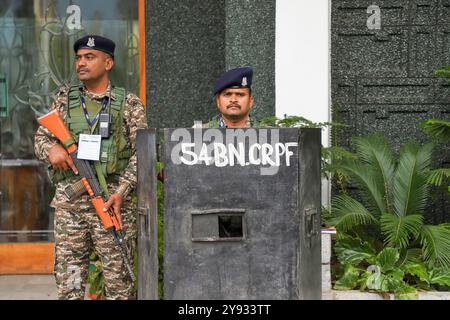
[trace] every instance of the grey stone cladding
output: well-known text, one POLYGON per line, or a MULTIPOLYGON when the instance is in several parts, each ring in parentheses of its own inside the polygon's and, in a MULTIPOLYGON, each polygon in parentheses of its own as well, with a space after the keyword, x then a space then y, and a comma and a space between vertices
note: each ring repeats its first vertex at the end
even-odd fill
POLYGON ((229 69, 241 66, 251 66, 254 70, 253 83, 252 87, 255 98, 254 116, 261 117, 274 114, 275 110, 275 0, 249 0, 245 1, 235 0, 169 0, 165 1, 149 0, 146 4, 146 55, 147 101, 149 121, 150 126, 159 128, 178 127, 192 127, 194 120, 208 121, 217 114, 213 93, 214 84, 221 74, 229 69))
MULTIPOLYGON (((348 128, 335 131, 333 135, 333 143, 348 147, 351 136, 378 133, 384 134, 398 153, 402 145, 413 139, 423 142, 427 141, 427 136, 417 125, 427 119, 450 119, 450 85, 448 80, 435 76, 434 71, 441 66, 450 65, 450 0, 331 0, 331 96, 333 117, 335 121, 347 124, 348 128)), ((425 215, 430 223, 450 221, 450 195, 445 193, 438 196, 429 206, 425 215)), ((445 145, 435 152, 434 167, 450 167, 450 145, 445 145)))

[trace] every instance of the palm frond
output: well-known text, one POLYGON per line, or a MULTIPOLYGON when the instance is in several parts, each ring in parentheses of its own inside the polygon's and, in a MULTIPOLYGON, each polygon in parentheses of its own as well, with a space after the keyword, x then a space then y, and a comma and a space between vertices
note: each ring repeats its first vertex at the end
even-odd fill
POLYGON ((375 175, 381 180, 385 190, 385 199, 389 212, 390 210, 390 198, 393 174, 395 169, 396 163, 393 152, 386 139, 378 134, 365 137, 357 137, 353 138, 353 144, 360 159, 374 168, 374 170, 379 174, 375 175))
POLYGON ((450 223, 443 223, 438 225, 440 226, 449 230, 450 230, 450 223))
POLYGON ((342 195, 334 198, 332 202, 332 218, 328 221, 333 225, 340 231, 345 232, 359 225, 374 224, 378 222, 373 215, 359 202, 352 198, 346 195, 342 195))
POLYGON ((450 66, 443 66, 435 70, 435 75, 445 78, 450 78, 450 66))
POLYGON ((346 160, 340 167, 352 181, 356 183, 361 194, 366 203, 367 207, 371 210, 375 210, 373 213, 378 216, 387 211, 386 204, 384 197, 384 188, 383 181, 379 179, 376 171, 370 165, 352 160, 346 160))
POLYGON ((446 141, 450 141, 450 121, 438 119, 431 119, 421 123, 419 126, 420 127, 427 133, 439 141, 446 142, 446 141))
POLYGON ((450 230, 441 226, 437 225, 424 225, 421 230, 420 235, 420 240, 425 261, 432 265, 435 263, 445 268, 450 268, 450 230))
POLYGON ((324 175, 329 179, 334 176, 339 175, 345 179, 346 179, 345 173, 340 166, 340 162, 344 159, 357 159, 357 156, 343 148, 334 146, 335 147, 330 147, 322 148, 321 152, 322 156, 321 170, 324 175))
POLYGON ((395 213, 399 216, 403 216, 422 212, 426 204, 428 193, 428 187, 426 183, 426 179, 431 162, 433 145, 429 144, 422 147, 415 143, 409 143, 403 148, 395 174, 393 192, 393 208, 395 213))
POLYGON ((330 155, 329 159, 330 158, 337 160, 339 160, 345 158, 350 158, 357 159, 357 155, 353 153, 342 147, 338 146, 331 146, 333 147, 329 147, 323 148, 323 151, 330 155))
POLYGON ((332 163, 330 164, 338 165, 341 160, 345 159, 352 159, 357 160, 358 158, 359 157, 355 154, 347 150, 342 147, 337 146, 333 146, 331 147, 326 147, 322 148, 322 157, 328 161, 332 163))
POLYGON ((441 186, 445 178, 450 178, 450 168, 439 168, 441 169, 436 169, 431 171, 426 182, 432 185, 439 186, 441 186))
POLYGON ((416 238, 418 235, 423 224, 423 216, 419 215, 397 216, 393 214, 386 213, 381 216, 380 221, 380 227, 385 238, 384 241, 386 245, 393 245, 401 249, 406 248, 409 244, 411 237, 416 238))

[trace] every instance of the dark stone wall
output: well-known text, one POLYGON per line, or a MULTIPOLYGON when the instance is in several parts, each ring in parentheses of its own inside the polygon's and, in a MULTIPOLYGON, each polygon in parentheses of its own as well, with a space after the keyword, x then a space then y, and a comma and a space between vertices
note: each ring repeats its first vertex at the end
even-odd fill
MULTIPOLYGON (((450 0, 387 0, 383 1, 345 0, 333 0, 331 10, 331 64, 333 117, 335 121, 346 123, 351 127, 340 131, 334 142, 343 145, 348 145, 351 135, 365 135, 379 132, 386 136, 397 152, 404 144, 413 139, 423 142, 427 141, 427 135, 416 125, 430 118, 450 119, 450 86, 447 80, 440 79, 434 75, 434 70, 443 65, 450 65, 450 0), (374 3, 380 7, 381 29, 369 30, 366 22, 373 12, 367 13, 367 8, 374 3)), ((431 222, 450 221, 450 198, 447 193, 439 196, 426 212, 427 219, 431 222)), ((450 166, 450 145, 436 151, 435 166, 446 167, 450 166)))
POLYGON ((154 127, 191 127, 194 120, 207 121, 217 113, 212 94, 214 85, 218 77, 227 70, 234 67, 246 65, 254 67, 254 92, 257 109, 256 114, 266 115, 275 113, 275 63, 274 59, 275 45, 275 0, 260 1, 252 0, 247 1, 227 0, 170 0, 166 1, 148 0, 147 4, 146 21, 147 35, 146 39, 147 61, 147 105, 150 125, 154 127))
POLYGON ((184 0, 180 1, 172 0, 163 1, 149 0, 147 4, 146 22, 147 32, 146 42, 147 59, 147 102, 150 127, 175 127, 192 126, 194 120, 205 120, 214 114, 212 107, 212 85, 225 67, 225 0, 184 0))
POLYGON ((255 105, 252 114, 260 118, 266 116, 274 114, 275 110, 275 0, 263 1, 253 0, 249 1, 235 0, 228 0, 226 3, 226 42, 225 50, 226 68, 229 69, 241 66, 252 66, 254 70, 254 75, 252 89, 255 99, 255 105))

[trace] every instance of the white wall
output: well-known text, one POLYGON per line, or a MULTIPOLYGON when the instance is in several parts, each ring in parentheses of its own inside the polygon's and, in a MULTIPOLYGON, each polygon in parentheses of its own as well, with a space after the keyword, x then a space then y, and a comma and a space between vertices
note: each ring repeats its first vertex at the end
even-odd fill
MULTIPOLYGON (((276 0, 276 40, 275 63, 276 98, 276 116, 281 117, 288 115, 299 115, 316 122, 330 121, 329 101, 329 0, 276 0)), ((324 146, 328 146, 328 131, 322 131, 322 142, 324 146)))
MULTIPOLYGON (((276 0, 276 40, 275 63, 276 101, 275 109, 277 117, 282 118, 284 114, 302 116, 315 122, 321 122, 330 121, 330 60, 330 0, 276 0)), ((331 198, 331 189, 328 180, 322 179, 322 205, 328 206, 331 198)), ((322 146, 329 146, 329 130, 322 130, 322 146)))

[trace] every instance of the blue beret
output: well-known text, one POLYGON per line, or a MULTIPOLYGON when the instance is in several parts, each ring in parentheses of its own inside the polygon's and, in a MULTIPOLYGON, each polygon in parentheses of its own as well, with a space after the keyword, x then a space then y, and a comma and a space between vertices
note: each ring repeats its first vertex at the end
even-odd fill
POLYGON ((75 53, 80 49, 89 49, 102 51, 114 57, 115 43, 111 40, 107 38, 101 36, 95 35, 87 35, 77 40, 74 44, 74 49, 75 53))
POLYGON ((232 69, 226 72, 217 80, 214 91, 214 95, 218 94, 223 90, 227 88, 250 88, 252 83, 253 70, 249 67, 242 67, 240 68, 232 69))

